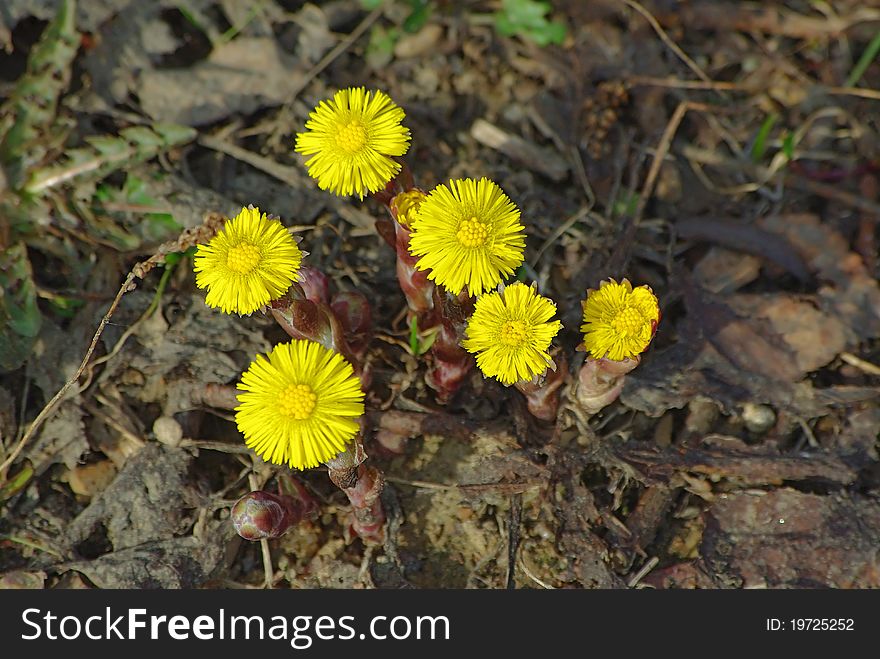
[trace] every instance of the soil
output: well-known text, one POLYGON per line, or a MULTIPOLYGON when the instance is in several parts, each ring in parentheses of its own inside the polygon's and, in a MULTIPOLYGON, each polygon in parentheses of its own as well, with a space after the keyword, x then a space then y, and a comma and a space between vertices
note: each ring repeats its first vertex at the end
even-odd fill
POLYGON ((880 288, 877 281, 880 63, 873 61, 880 11, 856 0, 829 3, 636 0, 555 1, 544 19, 565 24, 564 39, 543 43, 545 24, 508 33, 498 15, 525 2, 186 1, 12 2, 0 14, 0 279, 0 587, 51 588, 798 588, 880 587, 880 464, 876 447, 880 426, 880 288), (350 85, 385 90, 405 111, 413 142, 405 159, 423 190, 453 178, 487 176, 519 206, 528 236, 525 263, 516 275, 556 301, 564 328, 553 344, 564 375, 560 409, 552 422, 531 417, 522 394, 472 371, 453 400, 441 405, 424 379, 433 357, 414 354, 393 252, 375 229, 386 210, 373 199, 338 198, 320 191, 291 147, 316 103, 350 85), (385 538, 373 545, 351 533, 349 501, 321 469, 295 472, 265 463, 245 447, 231 412, 204 392, 235 383, 255 356, 287 338, 267 313, 230 317, 206 306, 188 258, 167 260, 249 204, 278 216, 302 241, 309 263, 329 276, 331 292, 358 291, 369 297, 373 323, 365 360, 372 368, 365 439, 368 464, 384 472, 385 538), (625 279, 652 287, 663 311, 657 334, 617 400, 591 416, 576 405, 581 300, 605 278, 625 279), (275 539, 252 543, 237 537, 229 507, 248 490, 285 488, 293 479, 318 501, 318 514, 275 539), (101 333, 81 373, 77 373, 97 329, 101 333))

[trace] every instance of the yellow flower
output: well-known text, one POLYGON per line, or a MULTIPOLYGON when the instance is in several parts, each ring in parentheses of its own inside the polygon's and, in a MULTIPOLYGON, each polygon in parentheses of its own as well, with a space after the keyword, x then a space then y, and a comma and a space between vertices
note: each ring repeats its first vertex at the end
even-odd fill
POLYGON ((408 149, 411 132, 400 124, 406 114, 382 91, 368 92, 363 88, 351 88, 336 92, 332 100, 322 101, 310 114, 310 118, 305 125, 307 131, 296 135, 295 152, 312 157, 305 163, 310 176, 316 179, 320 188, 341 196, 356 194, 362 199, 367 192, 372 193, 380 190, 399 173, 402 166, 391 157, 404 155, 408 149))
POLYGON ((227 221, 223 228, 206 244, 199 245, 193 261, 198 288, 207 288, 206 303, 227 313, 249 314, 283 295, 297 277, 302 259, 302 253, 290 233, 277 219, 269 218, 257 208, 244 208, 234 219, 227 221))
POLYGON ((522 283, 515 283, 500 292, 493 292, 483 295, 477 299, 474 312, 468 323, 466 331, 467 338, 462 342, 463 348, 476 355, 477 365, 485 376, 496 378, 505 385, 529 380, 545 371, 551 360, 547 351, 553 338, 562 327, 558 320, 550 320, 556 312, 556 306, 553 301, 537 294, 533 288, 522 283))
POLYGON ((397 221, 403 226, 411 229, 416 219, 420 207, 426 198, 426 194, 420 190, 416 189, 412 189, 398 194, 390 201, 390 206, 397 221))
POLYGON ((324 463, 340 454, 359 429, 358 419, 364 412, 364 395, 351 365, 338 354, 313 341, 295 340, 277 346, 265 357, 259 354, 242 377, 237 389, 245 392, 238 395, 239 405, 236 409, 236 422, 245 439, 247 445, 266 460, 276 464, 288 464, 291 468, 304 469, 324 463))
POLYGON ((431 270, 428 277, 456 295, 466 286, 470 295, 477 295, 495 288, 522 263, 525 244, 524 228, 520 222, 520 212, 498 185, 483 177, 478 182, 472 179, 452 180, 448 186, 441 184, 430 193, 420 207, 412 231, 410 254, 420 257, 416 265, 419 270, 431 270))
POLYGON ((606 357, 611 360, 619 361, 637 356, 645 350, 653 337, 660 318, 660 313, 658 301, 651 288, 645 285, 634 288, 626 278, 619 283, 611 279, 601 282, 599 290, 590 290, 583 304, 583 324, 580 329, 584 334, 584 347, 595 359, 606 357))

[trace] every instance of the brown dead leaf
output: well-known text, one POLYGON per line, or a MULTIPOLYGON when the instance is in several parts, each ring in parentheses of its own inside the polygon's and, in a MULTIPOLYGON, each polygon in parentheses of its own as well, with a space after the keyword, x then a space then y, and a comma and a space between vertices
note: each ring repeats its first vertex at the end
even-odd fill
POLYGON ((689 317, 699 328, 701 334, 721 355, 738 368, 776 381, 791 382, 799 380, 802 374, 795 365, 792 351, 779 334, 774 331, 769 323, 756 318, 739 316, 725 303, 695 286, 689 275, 685 275, 684 297, 689 317))
POLYGON ((116 468, 111 460, 103 460, 98 462, 74 467, 61 479, 67 481, 72 491, 79 496, 90 498, 103 491, 116 475, 116 468))
POLYGON ((802 257, 787 240, 777 234, 751 224, 741 224, 730 220, 701 217, 678 219, 675 224, 676 231, 681 238, 698 241, 702 241, 761 257, 783 268, 801 281, 809 280, 810 274, 802 257))
POLYGON ((713 246, 707 252, 694 267, 693 276, 701 287, 716 294, 729 294, 755 280, 760 275, 761 260, 755 256, 713 246))
POLYGON ((75 468, 81 457, 90 449, 85 435, 82 409, 79 396, 61 404, 55 414, 47 420, 38 433, 36 441, 26 450, 25 455, 34 466, 35 471, 39 474, 53 464, 60 463, 71 469, 75 468))
POLYGON ((146 113, 157 120, 196 126, 212 123, 235 113, 249 114, 263 107, 283 104, 302 83, 304 72, 297 60, 286 54, 279 48, 275 39, 242 37, 226 43, 214 49, 207 60, 185 69, 144 70, 139 79, 137 92, 146 113))
POLYGON ((727 303, 743 317, 767 319, 774 333, 778 334, 791 350, 794 363, 802 376, 831 362, 846 346, 847 329, 843 321, 839 318, 823 312, 808 300, 799 299, 787 294, 770 294, 766 295, 737 295, 730 298, 727 303))
POLYGON ((564 581, 573 582, 585 588, 624 588, 622 580, 613 571, 609 563, 609 549, 605 542, 591 531, 591 520, 598 516, 592 494, 582 483, 571 479, 557 502, 560 527, 558 533, 558 548, 562 555, 572 557, 566 568, 557 577, 564 581))
POLYGON ((818 292, 820 306, 831 315, 843 321, 848 329, 847 342, 852 343, 880 336, 880 285, 868 272, 860 256, 851 250, 844 237, 813 214, 788 214, 762 218, 760 224, 769 231, 784 235, 790 244, 794 246, 820 279, 830 284, 820 288, 818 292))
POLYGON ((13 589, 43 589, 45 585, 46 573, 39 571, 33 572, 21 570, 12 570, 0 576, 0 590, 13 589))
POLYGON ((877 551, 877 539, 880 535, 880 504, 868 498, 839 494, 821 496, 784 488, 764 493, 746 492, 732 493, 718 498, 710 510, 701 548, 703 559, 724 582, 735 587, 798 588, 880 588, 880 556, 877 551))
POLYGON ((664 449, 653 446, 629 443, 618 445, 613 449, 616 456, 636 469, 642 478, 651 483, 668 481, 682 471, 709 477, 715 480, 725 478, 740 486, 780 484, 786 481, 800 481, 821 482, 827 484, 848 485, 854 483, 858 477, 857 467, 833 454, 783 454, 765 446, 749 446, 738 438, 717 435, 708 437, 699 446, 679 445, 664 449))
POLYGON ((76 561, 59 566, 66 570, 75 570, 86 576, 96 587, 104 589, 172 589, 193 588, 203 586, 223 560, 225 548, 234 533, 228 520, 215 520, 208 535, 201 539, 194 535, 147 543, 103 555, 91 561, 76 561))
POLYGON ((66 541, 72 547, 82 542, 101 524, 106 530, 107 538, 116 551, 131 548, 148 542, 163 541, 176 536, 187 523, 197 499, 186 478, 193 457, 185 451, 151 443, 128 460, 124 467, 106 489, 94 498, 90 504, 68 525, 66 541))

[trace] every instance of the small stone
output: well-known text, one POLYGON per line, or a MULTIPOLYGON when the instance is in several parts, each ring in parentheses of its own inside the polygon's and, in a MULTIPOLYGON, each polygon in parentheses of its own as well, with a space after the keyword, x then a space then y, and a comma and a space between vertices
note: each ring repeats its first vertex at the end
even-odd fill
POLYGON ((437 24, 432 23, 426 25, 416 33, 402 37, 396 44, 394 48, 394 53, 397 58, 402 59, 422 56, 435 49, 443 34, 443 27, 437 24))
POLYGON ((770 429, 776 422, 776 415, 772 408, 766 405, 751 403, 747 403, 743 405, 742 418, 748 430, 754 433, 763 433, 770 429))
POLYGON ((166 416, 163 416, 156 419, 153 425, 153 431, 157 440, 161 443, 174 447, 178 447, 183 437, 183 430, 180 424, 174 418, 166 416))

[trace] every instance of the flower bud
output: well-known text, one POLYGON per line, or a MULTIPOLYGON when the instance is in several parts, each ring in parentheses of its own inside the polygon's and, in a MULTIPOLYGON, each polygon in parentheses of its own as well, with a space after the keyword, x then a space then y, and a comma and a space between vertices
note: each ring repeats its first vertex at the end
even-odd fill
POLYGON ((316 268, 309 266, 305 266, 300 268, 298 275, 298 283, 302 288, 306 298, 315 303, 327 303, 329 296, 329 279, 325 274, 316 268))
POLYGON ((231 513, 232 521, 238 535, 247 540, 255 541, 267 538, 275 538, 281 536, 293 526, 301 521, 303 517, 303 506, 292 497, 281 495, 275 495, 262 491, 253 491, 243 496, 232 506, 231 513))
POLYGON ((363 334, 369 331, 372 321, 371 307, 367 298, 361 293, 354 291, 343 291, 335 295, 330 306, 346 332, 352 334, 363 334))

